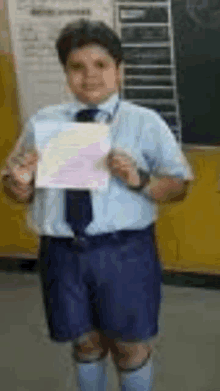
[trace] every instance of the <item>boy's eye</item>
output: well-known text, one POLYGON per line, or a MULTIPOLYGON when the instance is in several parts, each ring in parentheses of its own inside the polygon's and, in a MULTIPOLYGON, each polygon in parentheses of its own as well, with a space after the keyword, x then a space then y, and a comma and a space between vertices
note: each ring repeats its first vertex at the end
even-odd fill
POLYGON ((106 66, 107 65, 103 62, 99 61, 98 63, 97 61, 97 67, 101 68, 105 68, 106 66))
POLYGON ((72 64, 71 63, 70 68, 75 70, 79 70, 83 69, 83 65, 79 63, 75 63, 77 64, 72 64))

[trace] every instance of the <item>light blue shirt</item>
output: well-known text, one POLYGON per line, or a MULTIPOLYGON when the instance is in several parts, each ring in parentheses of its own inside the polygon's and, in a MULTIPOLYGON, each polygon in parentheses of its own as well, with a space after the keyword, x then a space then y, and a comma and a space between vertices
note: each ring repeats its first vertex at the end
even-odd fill
MULTIPOLYGON (((137 106, 127 101, 120 100, 119 108, 110 127, 110 138, 112 148, 120 148, 132 155, 139 167, 153 175, 170 175, 182 178, 186 180, 193 180, 194 176, 190 167, 174 136, 164 120, 153 110, 137 106)), ((133 193, 119 178, 111 177, 108 189, 100 191, 92 191, 93 220, 88 226, 85 232, 89 235, 114 232, 118 230, 141 230, 157 220, 158 210, 157 204, 142 194, 133 193)), ((65 220, 65 190, 55 189, 35 189, 35 197, 30 209, 32 221, 39 235, 66 237, 74 237, 74 233, 69 225, 65 220)), ((35 124, 40 121, 73 121, 76 113, 80 110, 89 106, 76 100, 71 103, 50 106, 40 110, 26 124, 22 137, 21 143, 26 149, 36 147, 35 132, 35 124)), ((101 111, 97 114, 96 121, 105 122, 109 115, 114 113, 115 107, 119 99, 119 94, 113 94, 108 101, 98 106, 101 111)))

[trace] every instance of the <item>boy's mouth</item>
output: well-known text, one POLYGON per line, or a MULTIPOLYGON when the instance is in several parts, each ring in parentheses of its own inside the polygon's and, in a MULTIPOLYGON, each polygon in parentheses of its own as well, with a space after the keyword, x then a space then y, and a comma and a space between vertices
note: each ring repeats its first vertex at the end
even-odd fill
POLYGON ((83 88, 85 90, 94 90, 100 87, 100 84, 96 84, 94 85, 84 85, 83 88))

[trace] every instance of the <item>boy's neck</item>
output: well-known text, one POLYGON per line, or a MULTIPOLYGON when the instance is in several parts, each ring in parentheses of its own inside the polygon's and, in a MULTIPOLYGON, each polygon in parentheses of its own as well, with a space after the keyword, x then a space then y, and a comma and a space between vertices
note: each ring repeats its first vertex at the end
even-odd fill
POLYGON ((102 99, 97 103, 88 102, 88 103, 83 102, 77 98, 77 99, 80 103, 88 106, 89 107, 96 107, 102 104, 106 103, 115 95, 119 93, 120 92, 116 91, 113 92, 109 95, 107 95, 109 96, 102 99))

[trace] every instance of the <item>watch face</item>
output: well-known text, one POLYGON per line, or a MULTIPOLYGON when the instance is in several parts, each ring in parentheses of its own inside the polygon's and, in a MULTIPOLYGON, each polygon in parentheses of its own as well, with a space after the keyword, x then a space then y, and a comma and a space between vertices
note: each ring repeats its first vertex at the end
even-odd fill
POLYGON ((140 176, 141 184, 142 184, 141 187, 144 187, 145 186, 148 181, 149 183, 150 178, 150 174, 147 172, 141 169, 138 169, 138 172, 140 176))
POLYGON ((143 186, 142 185, 138 187, 127 186, 128 188, 129 189, 133 191, 138 192, 142 190, 143 186))

